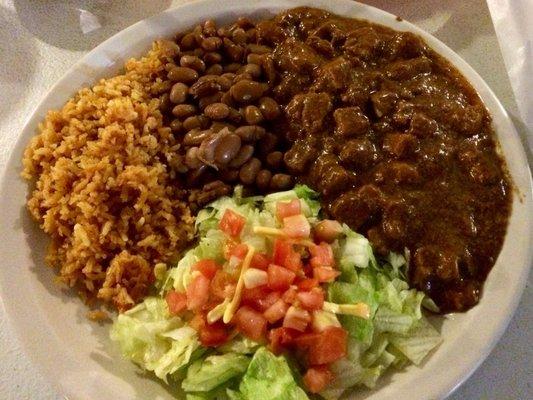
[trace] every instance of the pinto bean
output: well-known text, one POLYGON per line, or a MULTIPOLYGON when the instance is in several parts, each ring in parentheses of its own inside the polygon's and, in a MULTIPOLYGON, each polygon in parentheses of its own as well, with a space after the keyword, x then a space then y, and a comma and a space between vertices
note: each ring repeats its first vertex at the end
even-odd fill
POLYGON ((189 90, 188 86, 183 83, 179 82, 176 82, 172 87, 170 92, 169 99, 172 103, 177 104, 181 104, 185 102, 187 98, 188 90, 189 90))
POLYGON ((231 94, 236 101, 242 103, 249 103, 254 101, 258 99, 262 96, 266 89, 265 85, 254 81, 248 80, 241 80, 233 85, 230 89, 231 94))
POLYGON ((196 169, 200 167, 202 163, 198 158, 198 152, 199 148, 197 147, 192 147, 187 150, 185 157, 185 163, 188 167, 192 169, 196 169))
POLYGON ((186 67, 191 68, 200 73, 200 72, 204 72, 206 68, 204 61, 202 61, 199 57, 191 55, 183 55, 180 59, 180 64, 182 67, 186 67))
POLYGON ((230 161, 229 166, 232 168, 239 168, 251 158, 254 152, 254 147, 251 145, 243 145, 240 149, 236 156, 230 161))
POLYGON ((270 97, 262 97, 259 101, 259 107, 263 115, 266 120, 273 120, 277 118, 281 113, 280 108, 278 104, 275 100, 270 97))
POLYGON ((239 177, 242 183, 249 185, 255 182, 256 177, 261 167, 261 161, 256 158, 252 158, 240 168, 239 177))
POLYGON ((266 190, 269 188, 272 176, 272 174, 269 170, 265 169, 261 169, 257 174, 255 182, 257 187, 261 190, 266 190))
POLYGON ((197 80, 199 76, 197 71, 191 68, 185 67, 175 67, 168 72, 168 79, 172 81, 186 83, 191 83, 197 80))
POLYGON ((236 129, 235 133, 239 135, 243 141, 248 142, 254 142, 260 139, 264 136, 266 132, 264 128, 260 126, 256 125, 249 125, 245 126, 242 126, 236 129))
POLYGON ((256 125, 262 122, 264 118, 259 108, 253 105, 248 105, 244 110, 244 117, 246 122, 251 125, 256 125))
POLYGON ((186 118, 193 115, 197 112, 197 107, 191 104, 177 104, 172 110, 172 114, 178 118, 186 118))
POLYGON ((239 136, 235 134, 231 133, 222 138, 216 147, 214 154, 215 162, 220 165, 225 165, 233 159, 238 154, 241 147, 241 140, 239 136))
POLYGON ((273 175, 270 184, 270 189, 273 190, 284 190, 289 189, 292 185, 292 178, 290 175, 286 174, 280 174, 282 173, 273 175))
POLYGON ((186 133, 183 139, 183 144, 187 146, 197 146, 201 144, 212 131, 210 130, 204 130, 192 129, 186 133))
POLYGON ((208 117, 214 120, 221 120, 225 118, 229 115, 230 109, 226 104, 218 102, 219 103, 214 103, 207 106, 204 110, 204 114, 208 117))

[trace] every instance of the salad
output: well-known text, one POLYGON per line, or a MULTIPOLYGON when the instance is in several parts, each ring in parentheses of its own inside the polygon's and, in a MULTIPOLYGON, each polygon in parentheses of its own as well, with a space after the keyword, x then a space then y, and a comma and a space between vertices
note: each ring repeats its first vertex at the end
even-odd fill
POLYGON ((242 197, 242 188, 236 188, 233 197, 222 197, 199 212, 196 222, 199 244, 187 252, 174 268, 167 269, 162 263, 155 268, 156 282, 154 295, 118 317, 112 327, 111 338, 119 344, 124 356, 169 384, 180 386, 188 399, 266 399, 271 400, 319 398, 336 399, 348 391, 361 386, 373 388, 381 374, 390 369, 399 369, 409 364, 418 364, 441 342, 441 337, 423 315, 421 306, 435 307, 421 292, 409 288, 405 278, 406 260, 403 255, 392 253, 385 259, 376 259, 368 239, 336 221, 321 218, 318 194, 306 186, 298 185, 293 190, 254 197, 242 197))

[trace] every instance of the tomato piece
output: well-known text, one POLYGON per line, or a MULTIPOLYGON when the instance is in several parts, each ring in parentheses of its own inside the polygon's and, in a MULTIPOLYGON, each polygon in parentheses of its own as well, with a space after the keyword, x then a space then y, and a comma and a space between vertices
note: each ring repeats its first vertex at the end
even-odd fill
POLYGON ((285 218, 290 216, 297 215, 301 213, 301 204, 299 199, 294 199, 288 202, 276 202, 276 215, 281 222, 285 218))
POLYGON ((255 303, 255 308, 260 311, 264 312, 281 298, 281 296, 280 292, 275 291, 269 293, 265 296, 256 300, 255 303))
POLYGON ((320 288, 315 288, 311 290, 299 292, 297 295, 297 299, 299 300, 301 306, 306 309, 311 311, 314 310, 319 310, 323 308, 324 300, 325 294, 324 296, 324 291, 320 288))
POLYGON ((215 347, 223 344, 227 341, 229 337, 226 325, 220 321, 218 321, 212 324, 206 324, 200 329, 199 336, 200 341, 203 346, 210 347, 215 347))
POLYGON ((283 218, 283 230, 288 237, 292 238, 307 238, 310 236, 311 230, 310 224, 305 216, 301 214, 297 215, 283 218))
POLYGON ((278 354, 288 347, 293 343, 295 339, 300 333, 289 328, 281 327, 278 328, 272 329, 269 333, 270 349, 274 354, 278 354))
POLYGON ((309 250, 312 256, 310 262, 313 267, 323 267, 327 266, 332 267, 334 266, 334 258, 333 251, 331 247, 328 243, 323 242, 318 245, 310 247, 309 250))
POLYGON ((334 281, 336 277, 340 275, 340 272, 330 267, 317 267, 313 269, 313 274, 314 278, 318 280, 320 282, 330 282, 334 281))
POLYGON ((211 279, 215 276, 216 272, 220 269, 220 266, 213 260, 209 259, 199 260, 196 264, 193 265, 192 270, 197 270, 203 274, 206 278, 211 279))
POLYGON ((267 266, 273 261, 266 254, 262 253, 254 253, 253 257, 252 258, 250 266, 254 268, 265 270, 269 267, 267 266))
POLYGON ((319 286, 319 283, 317 279, 313 278, 306 278, 296 283, 299 289, 303 291, 310 291, 310 290, 319 286))
POLYGON ((261 340, 265 336, 266 332, 267 322, 262 314, 247 306, 243 306, 237 311, 232 320, 232 321, 240 332, 251 339, 257 341, 261 340))
POLYGON ((207 303, 209 298, 210 280, 202 274, 198 274, 189 284, 186 291, 187 295, 187 309, 192 310, 198 310, 207 303))
POLYGON ((292 271, 288 269, 274 264, 269 265, 267 272, 268 274, 268 287, 273 290, 285 290, 289 288, 296 277, 296 274, 292 271))
POLYGON ((290 306, 280 298, 263 313, 264 316, 268 322, 272 324, 282 319, 285 315, 289 307, 290 306))
POLYGON ((293 329, 297 331, 303 332, 306 330, 307 326, 311 320, 311 316, 308 311, 291 305, 287 311, 284 318, 283 323, 283 327, 289 328, 293 329))
POLYGON ((286 257, 283 266, 295 272, 299 270, 303 267, 301 256, 298 252, 292 250, 286 257))
POLYGON ((187 297, 185 293, 176 292, 175 290, 171 290, 166 294, 165 298, 171 315, 177 315, 187 308, 187 297))
POLYGON ((236 257, 240 259, 244 259, 248 251, 248 247, 247 245, 243 243, 239 243, 232 247, 229 252, 230 259, 232 255, 233 256, 236 257))
POLYGON ((293 286, 290 287, 290 288, 283 293, 282 298, 286 303, 292 304, 296 301, 298 290, 297 292, 297 287, 293 286))
POLYGON ((193 318, 189 321, 189 325, 199 333, 204 327, 207 324, 206 319, 206 315, 202 313, 198 313, 193 316, 193 318))
POLYGON ((276 239, 274 243, 273 256, 273 262, 278 265, 284 265, 287 257, 293 250, 291 244, 285 241, 280 239, 276 239))
POLYGON ((318 366, 309 368, 303 378, 303 381, 309 392, 314 393, 318 393, 324 390, 327 386, 333 379, 333 375, 327 366, 318 366))
POLYGON ((237 213, 230 209, 226 209, 219 223, 219 227, 223 232, 232 237, 235 237, 239 236, 246 222, 245 218, 237 213))
POLYGON ((301 335, 295 339, 295 343, 298 349, 302 350, 307 352, 307 361, 310 366, 329 364, 345 356, 346 352, 347 333, 343 328, 335 327, 330 327, 319 333, 306 333, 301 335))
POLYGON ((223 270, 219 269, 211 281, 210 286, 210 292, 213 297, 220 299, 224 299, 232 296, 235 290, 236 284, 234 278, 229 274, 223 270))
POLYGON ((243 288, 241 300, 241 303, 252 307, 259 310, 264 311, 270 304, 263 309, 262 302, 264 302, 267 295, 272 291, 265 285, 259 286, 251 289, 243 288))

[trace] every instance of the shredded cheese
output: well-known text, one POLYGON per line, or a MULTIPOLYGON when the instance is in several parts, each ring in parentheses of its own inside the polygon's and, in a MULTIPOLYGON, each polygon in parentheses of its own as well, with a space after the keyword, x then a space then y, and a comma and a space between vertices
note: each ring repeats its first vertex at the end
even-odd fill
POLYGON ((223 318, 223 322, 227 324, 231 321, 240 303, 242 295, 242 291, 244 287, 244 274, 249 267, 251 263, 252 258, 255 252, 255 248, 249 245, 248 251, 242 263, 241 269, 238 281, 236 286, 235 293, 232 300, 226 308, 224 312, 223 318))
POLYGON ((212 324, 222 318, 228 305, 229 305, 231 300, 228 296, 223 302, 219 304, 209 311, 206 318, 208 323, 212 324))
POLYGON ((337 314, 341 314, 357 316, 366 319, 370 319, 370 310, 369 306, 365 303, 347 304, 339 304, 328 302, 324 302, 323 310, 326 311, 337 314))
POLYGON ((253 228, 253 232, 257 234, 260 234, 274 236, 287 237, 287 234, 281 229, 268 227, 260 226, 254 226, 253 228))

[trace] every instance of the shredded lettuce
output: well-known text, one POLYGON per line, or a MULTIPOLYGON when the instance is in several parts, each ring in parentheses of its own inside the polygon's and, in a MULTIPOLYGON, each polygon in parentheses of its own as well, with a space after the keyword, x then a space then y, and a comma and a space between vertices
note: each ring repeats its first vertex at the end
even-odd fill
POLYGON ((231 379, 243 374, 247 369, 250 362, 250 358, 242 354, 230 353, 220 355, 213 355, 197 361, 190 366, 187 371, 187 376, 182 383, 182 388, 188 392, 208 392, 227 382, 231 379))
POLYGON ((261 400, 306 400, 308 398, 303 389, 299 387, 291 372, 288 362, 283 356, 276 356, 269 351, 263 346, 256 351, 248 368, 240 383, 238 391, 231 391, 230 397, 234 399, 261 400))
POLYGON ((141 303, 127 312, 119 315, 111 330, 110 337, 119 344, 123 354, 144 369, 154 372, 156 376, 167 382, 167 376, 176 372, 187 365, 193 358, 193 354, 200 346, 195 330, 185 325, 179 318, 169 316, 166 300, 156 297, 148 297, 141 303))
MULTIPOLYGON (((265 196, 243 197, 242 187, 237 187, 232 197, 223 197, 213 202, 197 214, 196 227, 200 237, 199 243, 184 254, 175 267, 167 269, 162 263, 153 268, 160 297, 149 297, 132 309, 118 316, 111 331, 111 338, 119 344, 123 354, 144 369, 150 371, 163 380, 180 381, 188 400, 264 400, 301 400, 309 398, 301 387, 300 370, 295 360, 282 356, 276 356, 259 343, 238 335, 225 344, 214 349, 201 347, 196 331, 179 318, 170 315, 164 298, 169 289, 184 293, 192 279, 192 266, 202 259, 211 259, 224 265, 223 250, 226 237, 217 226, 227 208, 245 217, 246 221, 240 236, 240 241, 252 246, 259 252, 271 253, 272 239, 253 233, 254 226, 277 228, 281 226, 276 217, 276 202, 300 199, 302 211, 312 225, 319 221, 320 205, 317 193, 304 185, 297 185, 294 189, 265 196)), ((332 245, 337 267, 341 273, 337 280, 327 285, 327 301, 338 304, 366 303, 370 311, 370 319, 344 314, 331 315, 348 332, 347 355, 330 366, 335 380, 319 395, 328 400, 337 399, 358 386, 373 388, 380 377, 391 368, 402 368, 411 363, 418 365, 441 341, 440 335, 424 317, 422 307, 438 310, 433 302, 421 292, 409 288, 406 278, 409 257, 392 252, 384 259, 376 258, 368 239, 343 224, 343 233, 332 245)))

